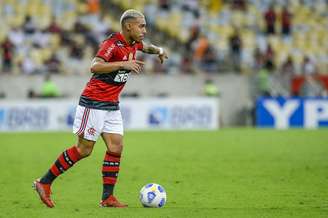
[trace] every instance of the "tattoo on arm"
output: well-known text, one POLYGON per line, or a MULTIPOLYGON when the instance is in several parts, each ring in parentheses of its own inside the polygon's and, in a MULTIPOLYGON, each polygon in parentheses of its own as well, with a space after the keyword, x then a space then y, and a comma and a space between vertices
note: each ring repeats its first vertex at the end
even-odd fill
POLYGON ((143 46, 143 50, 141 50, 145 53, 152 54, 159 54, 159 48, 157 46, 150 44, 146 44, 146 42, 143 46))

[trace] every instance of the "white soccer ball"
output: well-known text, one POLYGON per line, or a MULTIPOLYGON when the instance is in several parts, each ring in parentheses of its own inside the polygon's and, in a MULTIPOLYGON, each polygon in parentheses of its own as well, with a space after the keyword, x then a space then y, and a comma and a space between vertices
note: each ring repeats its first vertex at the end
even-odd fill
POLYGON ((166 193, 164 189, 161 185, 153 183, 152 183, 145 185, 140 191, 140 193, 139 198, 141 203, 144 207, 148 207, 159 208, 164 206, 166 202, 166 193))

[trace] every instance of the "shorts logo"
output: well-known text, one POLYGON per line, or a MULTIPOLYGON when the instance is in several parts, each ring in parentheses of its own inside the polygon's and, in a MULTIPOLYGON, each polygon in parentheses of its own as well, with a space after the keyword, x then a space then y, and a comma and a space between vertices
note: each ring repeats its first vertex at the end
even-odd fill
POLYGON ((94 136, 96 132, 96 130, 95 129, 91 127, 92 128, 90 128, 87 130, 88 134, 94 136))

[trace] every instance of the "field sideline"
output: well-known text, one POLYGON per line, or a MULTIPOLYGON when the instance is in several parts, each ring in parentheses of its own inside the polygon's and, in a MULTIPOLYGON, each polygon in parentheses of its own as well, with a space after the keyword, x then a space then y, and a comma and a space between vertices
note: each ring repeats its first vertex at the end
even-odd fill
POLYGON ((56 204, 54 209, 45 208, 40 202, 36 194, 31 188, 32 181, 43 174, 65 148, 75 143, 75 136, 70 133, 0 133, 0 168, 1 172, 0 181, 1 186, 0 199, 0 217, 118 217, 189 217, 328 217, 328 130, 288 130, 282 131, 247 129, 224 129, 217 131, 201 131, 125 132, 125 148, 116 193, 120 200, 129 204, 129 209, 98 208, 102 188, 101 167, 105 149, 104 144, 99 140, 92 155, 78 164, 56 180, 53 186, 53 198, 56 204), (167 192, 168 201, 164 208, 158 209, 142 208, 138 200, 138 191, 145 183, 154 182, 163 185, 167 192))

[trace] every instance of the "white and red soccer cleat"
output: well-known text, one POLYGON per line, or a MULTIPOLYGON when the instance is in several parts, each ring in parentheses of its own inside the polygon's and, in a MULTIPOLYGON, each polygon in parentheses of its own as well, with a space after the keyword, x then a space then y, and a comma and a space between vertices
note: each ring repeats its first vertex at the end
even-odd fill
POLYGON ((50 197, 51 193, 51 185, 49 184, 42 184, 39 179, 38 179, 33 182, 33 188, 35 189, 39 196, 41 200, 47 207, 52 208, 55 206, 53 202, 50 197))
POLYGON ((128 206, 129 205, 120 202, 112 195, 111 195, 106 199, 101 201, 100 204, 101 207, 109 207, 124 208, 128 206))

